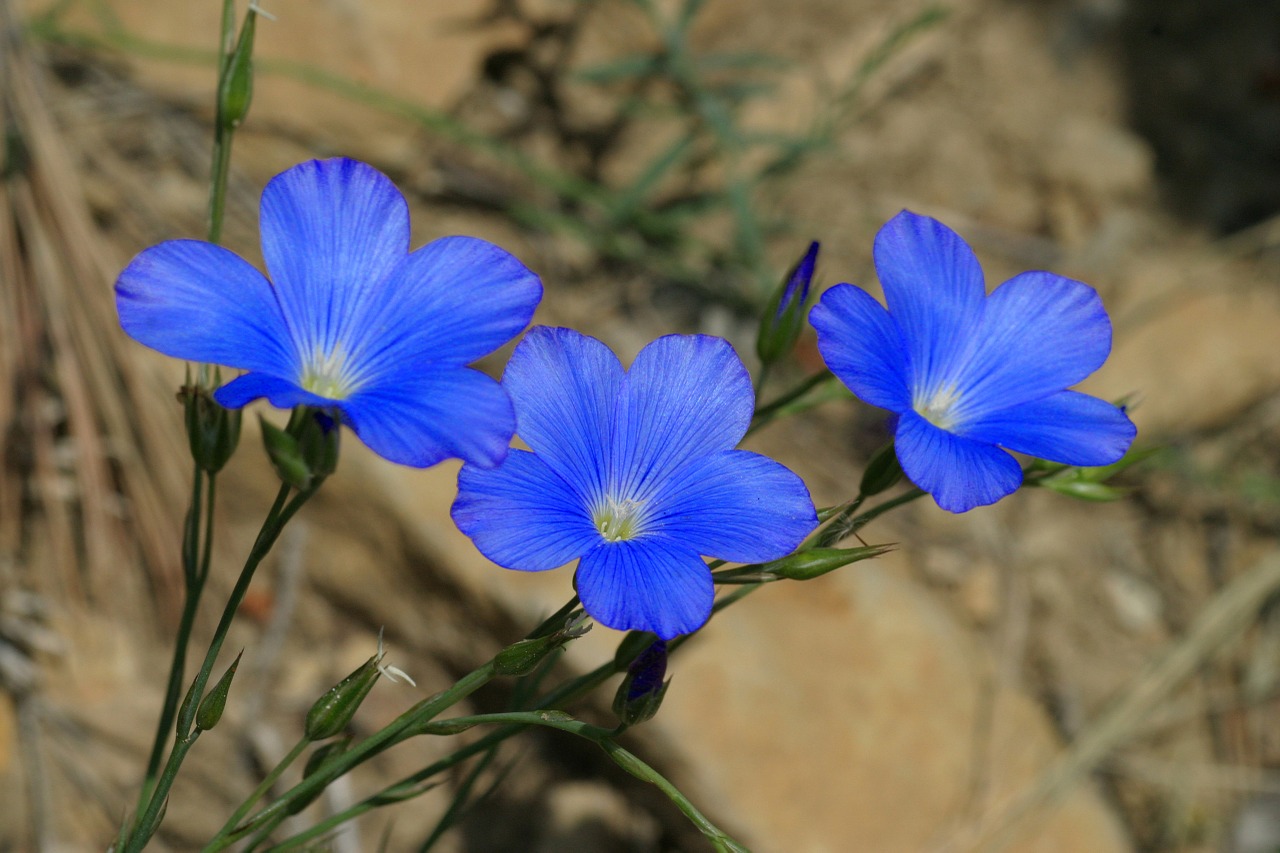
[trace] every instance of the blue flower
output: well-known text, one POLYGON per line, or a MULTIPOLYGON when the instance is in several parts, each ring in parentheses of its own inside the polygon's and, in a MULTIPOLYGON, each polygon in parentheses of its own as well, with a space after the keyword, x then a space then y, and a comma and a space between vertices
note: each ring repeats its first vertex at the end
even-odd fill
POLYGON ((738 562, 766 561, 788 555, 818 521, 808 491, 798 476, 771 459, 735 448, 754 414, 750 377, 729 343, 711 336, 665 336, 644 347, 628 372, 603 343, 568 329, 534 327, 514 352, 502 380, 516 407, 518 433, 533 451, 512 450, 501 467, 485 470, 467 464, 462 468, 452 519, 489 559, 510 569, 546 571, 580 557, 575 584, 585 610, 598 621, 611 628, 649 630, 665 640, 695 630, 709 618, 713 597, 712 576, 700 554, 738 562))
POLYGON ((447 237, 409 253, 410 226, 407 202, 388 178, 368 165, 345 158, 302 163, 275 177, 264 189, 261 204, 262 249, 271 282, 239 256, 219 246, 198 240, 169 241, 143 251, 122 272, 115 286, 122 328, 139 342, 174 357, 248 370, 214 394, 220 405, 236 409, 261 396, 282 409, 302 405, 336 409, 368 447, 391 461, 424 468, 452 456, 480 465, 495 465, 505 457, 515 423, 512 404, 497 382, 465 366, 499 347, 526 327, 541 297, 540 280, 508 252, 475 237, 447 237))
POLYGON ((934 219, 903 211, 887 223, 876 236, 874 258, 889 310, 859 288, 844 283, 828 290, 811 313, 820 351, 831 370, 863 401, 897 413, 895 448, 905 474, 945 509, 956 513, 992 503, 1016 490, 1022 482, 1021 466, 1005 449, 1069 465, 1093 466, 1109 464, 1123 456, 1137 432, 1122 410, 1100 399, 1066 389, 1100 368, 1111 349, 1111 324, 1096 292, 1085 284, 1046 272, 1024 272, 986 295, 982 271, 971 249, 958 235, 934 219))

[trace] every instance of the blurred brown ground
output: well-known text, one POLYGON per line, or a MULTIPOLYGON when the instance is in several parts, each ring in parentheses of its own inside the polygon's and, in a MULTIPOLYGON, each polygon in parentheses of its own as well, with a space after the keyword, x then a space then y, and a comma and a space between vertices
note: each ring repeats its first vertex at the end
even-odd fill
MULTIPOLYGON (((673 664, 674 682, 659 718, 628 737, 721 824, 757 851, 892 851, 993 849, 984 833, 1063 756, 1080 755, 1109 711, 1154 682, 1147 664, 1176 648, 1193 655, 1195 676, 1168 687, 1138 721, 1107 732, 1103 754, 1012 823, 1007 850, 1056 851, 1274 849, 1280 814, 1280 620, 1273 605, 1247 612, 1241 641, 1188 648, 1197 615, 1274 548, 1279 498, 1276 229, 1237 226, 1272 186, 1261 172, 1233 208, 1221 167, 1190 202, 1157 179, 1169 141, 1137 135, 1179 122, 1134 108, 1143 4, 1091 0, 1033 3, 972 0, 893 56, 863 91, 860 120, 760 202, 793 227, 767 249, 780 270, 810 236, 823 240, 822 279, 874 284, 869 245, 877 226, 902 206, 939 216, 972 241, 993 285, 1023 268, 1048 267, 1098 286, 1116 320, 1116 353, 1087 389, 1110 398, 1136 392, 1143 442, 1173 445, 1178 455, 1133 480, 1133 499, 1100 507, 1033 492, 958 518, 921 503, 867 531, 902 550, 810 584, 772 586, 717 619, 673 664)), ((126 340, 114 322, 109 283, 133 252, 162 239, 202 235, 212 78, 208 64, 148 58, 146 49, 84 49, 37 40, 5 47, 5 120, 29 149, 8 148, 0 249, 0 679, 0 849, 103 849, 133 798, 157 708, 178 604, 176 550, 186 471, 173 396, 183 368, 126 340)), ((254 776, 289 748, 309 701, 370 654, 379 628, 420 689, 379 684, 360 723, 368 731, 485 659, 570 595, 569 570, 530 576, 491 567, 447 521, 456 468, 395 469, 348 440, 341 470, 266 565, 228 647, 248 649, 226 723, 196 747, 155 848, 193 849, 218 826, 254 776)), ((727 335, 749 355, 752 324, 723 307, 676 298, 648 273, 602 262, 571 237, 519 228, 501 209, 511 195, 544 200, 518 173, 404 119, 278 74, 260 74, 250 119, 237 138, 226 244, 256 258, 256 195, 268 177, 305 157, 347 153, 383 167, 412 197, 416 244, 446 233, 474 233, 507 246, 543 275, 547 294, 538 321, 580 327, 628 356, 657 334, 700 329, 727 335)), ((558 122, 585 127, 609 111, 607 96, 568 82, 555 111, 542 101, 537 69, 562 48, 571 67, 624 55, 649 38, 628 3, 274 0, 260 28, 260 57, 302 61, 456 116, 568 171, 584 167, 558 122)), ((503 753, 511 777, 440 850, 701 850, 705 845, 664 799, 572 741, 537 735, 503 753)), ((755 105, 749 119, 761 128, 795 128, 820 107, 820 81, 843 79, 922 4, 866 0, 709 0, 693 33, 700 48, 769 52, 791 60, 778 94, 755 105)), ((804 474, 820 506, 846 499, 878 437, 877 415, 842 402, 763 432, 750 443, 804 474)), ((217 3, 72 3, 67 31, 109 33, 106 7, 139 39, 204 51, 216 41, 217 3)), ((227 588, 274 490, 251 433, 223 483, 212 599, 227 588)), ((447 801, 440 791, 366 819, 337 849, 415 849, 447 801)), ((447 747, 427 741, 386 757, 314 808, 315 815, 428 762, 447 747)), ((666 142, 639 123, 604 152, 599 178, 620 184, 666 142)), ((609 655, 618 637, 599 627, 570 650, 565 669, 586 669, 609 655)), ((1241 74, 1265 99, 1269 57, 1240 49, 1241 74)), ((476 696, 479 710, 500 707, 498 691, 476 696)), ((722 237, 727 223, 708 217, 707 238, 722 237)), ((603 701, 580 712, 606 720, 603 701)))

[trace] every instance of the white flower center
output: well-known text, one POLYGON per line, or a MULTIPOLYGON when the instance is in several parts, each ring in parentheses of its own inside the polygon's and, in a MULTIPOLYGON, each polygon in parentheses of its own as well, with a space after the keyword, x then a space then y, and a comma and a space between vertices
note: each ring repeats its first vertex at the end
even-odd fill
POLYGON ((591 511, 592 520, 603 538, 610 543, 634 539, 643 532, 643 514, 644 502, 631 499, 621 499, 611 496, 606 496, 595 504, 591 511))
POLYGON ((324 398, 338 400, 350 396, 358 387, 346 369, 346 359, 340 348, 336 347, 331 351, 325 354, 317 348, 311 360, 304 368, 300 383, 304 389, 324 398))
POLYGON ((956 423, 956 411, 959 395, 954 383, 935 390, 931 395, 917 394, 913 400, 913 410, 932 424, 943 430, 950 430, 956 423))

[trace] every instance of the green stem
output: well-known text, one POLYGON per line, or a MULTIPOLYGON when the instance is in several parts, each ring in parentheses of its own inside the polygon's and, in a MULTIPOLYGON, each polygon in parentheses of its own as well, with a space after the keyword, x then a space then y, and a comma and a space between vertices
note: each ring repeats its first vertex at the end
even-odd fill
POLYGON ((852 516, 861 504, 860 499, 852 503, 833 520, 818 536, 817 547, 828 547, 861 528, 876 518, 898 507, 911 502, 925 495, 924 491, 918 488, 914 488, 896 497, 883 502, 856 516, 852 516))
POLYGON ((209 220, 208 229, 208 241, 214 243, 220 242, 224 217, 232 147, 233 133, 219 126, 215 130, 212 161, 211 183, 208 213, 209 220))
POLYGON ((230 58, 234 47, 235 21, 234 0, 224 0, 221 19, 218 62, 218 83, 215 91, 219 93, 217 100, 219 107, 215 120, 208 214, 208 242, 220 243, 225 210, 225 201, 229 175, 233 130, 225 128, 221 113, 221 91, 230 66, 230 58))
MULTIPOLYGON (((185 523, 182 549, 183 571, 185 590, 184 604, 177 632, 162 712, 159 719, 135 813, 141 815, 150 798, 160 771, 181 696, 181 687, 184 679, 186 654, 203 587, 203 576, 197 557, 200 551, 202 491, 204 487, 203 470, 197 463, 194 467, 192 496, 185 523)), ((207 513, 204 527, 206 544, 211 542, 214 476, 209 475, 207 513)))
POLYGON ((815 388, 835 377, 829 370, 824 370, 805 380, 794 388, 775 399, 768 404, 757 409, 752 426, 748 429, 748 434, 761 428, 772 420, 782 408, 807 394, 815 388))
POLYGON ((297 802, 305 802, 314 797, 329 784, 359 764, 401 741, 418 734, 420 728, 440 713, 470 695, 495 676, 495 665, 491 661, 458 681, 452 687, 416 704, 386 727, 322 764, 317 770, 280 796, 244 824, 230 832, 220 831, 204 849, 206 853, 220 850, 258 830, 266 821, 289 815, 288 807, 297 802))
POLYGON ((304 736, 293 748, 266 776, 250 795, 236 810, 219 831, 219 835, 229 832, 234 829, 253 807, 270 789, 276 782, 287 768, 304 752, 311 742, 304 736))
POLYGON ((761 364, 760 370, 757 378, 755 392, 755 403, 758 408, 764 392, 765 386, 770 376, 772 364, 766 362, 761 364))
MULTIPOLYGON (((380 806, 400 802, 421 794, 433 787, 423 784, 429 779, 458 765, 477 754, 489 754, 503 742, 526 729, 526 724, 512 724, 499 729, 385 788, 343 811, 277 845, 274 849, 281 851, 295 848, 343 823, 380 806)), ((588 693, 628 666, 629 660, 610 660, 590 672, 569 681, 544 695, 534 704, 547 709, 557 709, 588 693)), ((759 588, 762 584, 741 587, 731 593, 719 597, 713 607, 713 613, 724 609, 759 588)), ((266 813, 266 809, 237 832, 216 846, 211 842, 205 853, 220 849, 252 832, 266 813)), ((669 645, 669 651, 673 652, 686 642, 689 635, 676 638, 669 645)), ((567 613, 577 602, 576 596, 560 611, 567 613)), ((283 795, 282 799, 295 795, 295 789, 283 795)))
POLYGON ((678 788, 655 769, 615 741, 612 731, 575 720, 563 718, 543 711, 497 713, 444 720, 438 724, 442 731, 450 733, 463 725, 512 724, 524 727, 537 726, 550 728, 579 736, 600 746, 613 761, 632 775, 659 788, 718 850, 746 851, 698 810, 678 788))
POLYGON ((146 808, 134 825, 133 831, 124 849, 124 853, 136 853, 141 850, 157 829, 168 793, 187 753, 201 734, 201 730, 196 730, 188 736, 176 741, 146 808))
POLYGON ((292 501, 288 501, 291 486, 282 485, 261 529, 225 606, 200 669, 179 712, 178 725, 179 736, 184 737, 191 731, 196 711, 213 668, 237 612, 259 565, 274 544, 284 526, 311 495, 314 489, 299 494, 292 501))
POLYGON ((257 568, 276 540, 285 525, 318 487, 318 483, 310 489, 296 496, 293 501, 286 504, 290 490, 287 485, 282 487, 261 529, 223 612, 203 662, 178 711, 176 728, 178 741, 159 780, 137 822, 125 853, 137 853, 149 838, 156 820, 178 770, 187 751, 198 736, 199 730, 193 730, 194 718, 212 670, 230 627, 257 568))

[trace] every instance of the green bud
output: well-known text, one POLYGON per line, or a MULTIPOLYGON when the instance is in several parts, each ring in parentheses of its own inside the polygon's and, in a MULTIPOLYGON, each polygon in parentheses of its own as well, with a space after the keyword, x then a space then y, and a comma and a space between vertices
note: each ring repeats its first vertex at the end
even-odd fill
POLYGON ((259 415, 260 422, 265 448, 272 464, 282 481, 300 490, 305 490, 312 482, 312 473, 304 458, 297 437, 275 426, 259 415))
POLYGON ((1038 481, 1038 485, 1069 497, 1091 502, 1108 502, 1118 500, 1125 497, 1129 494, 1129 490, 1105 484, 1072 477, 1051 477, 1038 481))
POLYGON ((382 657, 380 653, 371 658, 324 694, 310 709, 305 719, 304 732, 307 739, 313 741, 324 740, 343 732, 381 674, 380 665, 382 657))
POLYGON ((204 697, 197 708, 196 717, 196 725, 199 730, 207 731, 213 728, 220 720, 224 710, 229 691, 243 652, 242 650, 216 684, 204 697))
POLYGON ((494 657, 494 667, 496 675, 519 677, 529 674, 551 653, 569 641, 583 635, 591 627, 583 611, 577 610, 570 614, 566 619, 563 627, 545 636, 523 639, 505 648, 494 657))
POLYGON ((308 408, 304 413, 304 419, 298 424, 296 433, 302 458, 306 464, 313 477, 322 479, 335 472, 339 456, 339 444, 340 430, 338 422, 327 412, 308 408))
POLYGON ((179 395, 184 405, 186 428, 192 457, 206 473, 214 474, 221 470, 236 449, 240 437, 242 417, 241 410, 228 410, 218 404, 208 389, 196 386, 184 386, 179 395))
POLYGON ((253 80, 253 64, 252 60, 257 14, 252 5, 247 13, 235 48, 225 63, 219 85, 217 114, 220 126, 226 130, 233 130, 239 126, 247 115, 252 98, 253 80))
POLYGON ((860 493, 863 497, 869 497, 880 493, 890 488, 902 479, 903 474, 894 445, 891 441, 885 447, 878 451, 868 464, 865 470, 859 487, 860 493))
POLYGON ((762 565, 761 572, 792 580, 810 580, 852 563, 876 557, 893 550, 894 545, 874 545, 854 548, 815 548, 800 552, 762 565))
POLYGON ((634 659, 615 695, 612 705, 612 710, 624 726, 633 726, 652 718, 660 708, 670 681, 663 681, 667 664, 667 647, 665 642, 659 639, 651 644, 634 659))
POLYGON ((523 676, 531 673, 543 659, 563 643, 553 642, 553 634, 545 637, 521 640, 501 650, 494 658, 495 674, 505 676, 523 676))
POLYGON ((771 364, 791 351, 799 337, 804 325, 806 305, 820 244, 816 241, 811 243, 806 253, 789 272, 775 292, 761 319, 757 340, 757 354, 763 364, 771 364))

